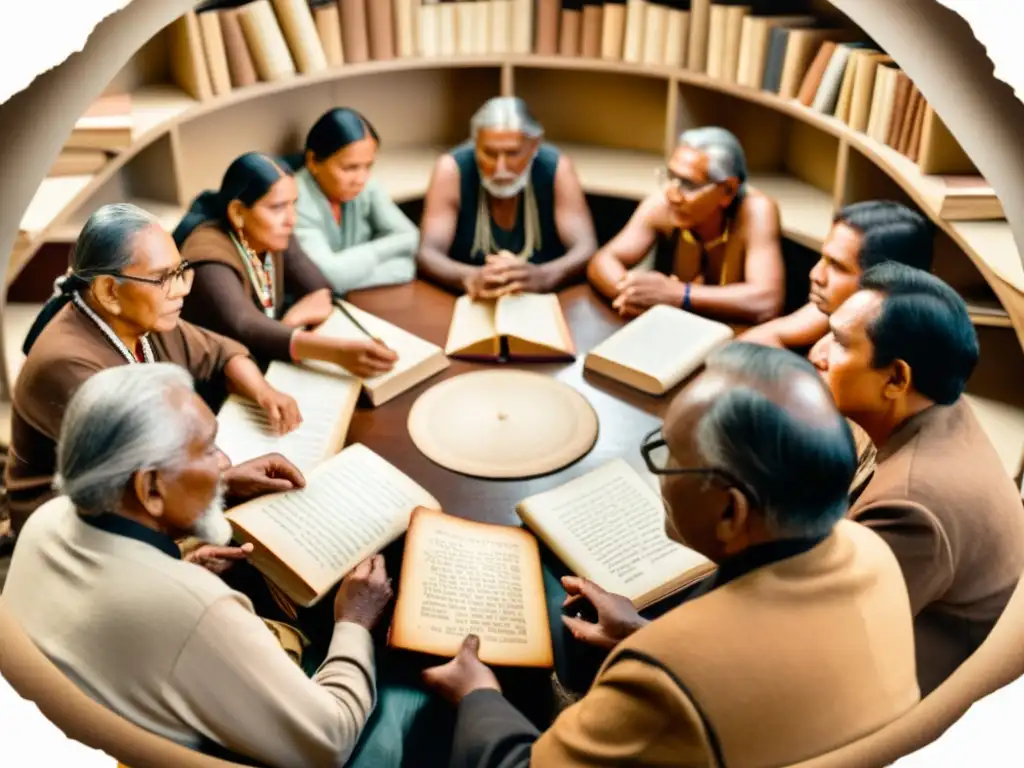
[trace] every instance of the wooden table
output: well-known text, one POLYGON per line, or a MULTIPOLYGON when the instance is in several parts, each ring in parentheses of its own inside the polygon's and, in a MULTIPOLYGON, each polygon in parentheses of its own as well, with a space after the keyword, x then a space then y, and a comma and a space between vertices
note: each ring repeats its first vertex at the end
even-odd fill
MULTIPOLYGON (((347 442, 365 444, 414 479, 436 498, 447 513, 479 521, 506 524, 518 524, 514 506, 529 495, 556 487, 619 456, 637 468, 643 467, 638 448, 643 435, 658 426, 672 396, 653 397, 582 369, 586 353, 621 327, 625 323, 586 283, 564 289, 559 297, 577 348, 577 359, 572 363, 529 364, 481 363, 452 360, 450 367, 378 408, 360 406, 351 422, 347 442), (443 379, 486 367, 493 368, 500 365, 548 373, 583 394, 599 415, 599 436, 594 448, 580 460, 555 474, 526 480, 489 480, 464 476, 436 465, 420 453, 411 440, 407 426, 409 411, 420 394, 443 379)), ((443 347, 447 338, 455 297, 428 283, 417 281, 406 285, 354 292, 347 297, 354 305, 443 347)))

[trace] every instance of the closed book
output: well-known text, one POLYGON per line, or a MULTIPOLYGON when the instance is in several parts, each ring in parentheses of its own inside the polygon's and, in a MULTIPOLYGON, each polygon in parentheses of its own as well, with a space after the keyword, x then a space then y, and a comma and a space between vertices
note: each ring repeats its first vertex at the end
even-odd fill
POLYGON ((374 60, 390 60, 395 58, 395 48, 394 44, 395 28, 392 4, 387 0, 366 0, 366 17, 370 57, 374 60))
POLYGON ((421 56, 428 57, 435 57, 439 55, 440 47, 440 5, 439 0, 422 0, 419 17, 419 51, 421 56))
POLYGON ((341 66, 344 62, 344 56, 341 32, 339 8, 334 0, 329 0, 327 2, 313 7, 314 22, 329 66, 334 67, 341 66))
POLYGON ((474 52, 476 36, 475 24, 476 20, 476 0, 459 0, 454 4, 455 10, 455 50, 458 55, 470 55, 474 52))
POLYGON ((494 54, 505 54, 511 51, 512 46, 513 10, 513 0, 491 0, 490 33, 490 52, 494 54))
POLYGON ((627 62, 634 63, 641 63, 644 34, 644 28, 647 5, 646 0, 627 0, 626 7, 626 15, 622 59, 627 62))
POLYGON ((797 97, 798 101, 806 106, 810 106, 816 94, 827 67, 837 46, 834 41, 825 41, 821 45, 802 82, 797 97))
POLYGON ((496 0, 475 0, 474 7, 475 10, 474 19, 475 30, 474 53, 482 55, 486 54, 490 52, 490 33, 491 17, 496 0))
POLYGON ((897 74, 894 87, 893 106, 888 130, 885 136, 884 140, 887 145, 895 148, 898 142, 899 135, 909 102, 911 82, 905 72, 901 70, 897 74))
POLYGON ((106 164, 111 156, 101 149, 72 149, 66 148, 62 150, 46 175, 48 178, 52 177, 86 175, 91 175, 100 171, 106 164))
POLYGON ((512 52, 518 54, 529 54, 533 46, 534 20, 534 9, 533 0, 512 0, 514 4, 513 9, 512 44, 512 52))
POLYGON ((777 27, 771 30, 767 61, 761 87, 765 91, 777 93, 780 86, 787 42, 790 29, 785 27, 777 27))
POLYGON ((403 58, 417 56, 417 41, 416 18, 419 4, 418 0, 393 0, 393 13, 395 32, 395 40, 396 56, 403 58))
POLYGON ((279 80, 296 74, 296 69, 283 34, 268 0, 256 0, 242 8, 239 16, 242 28, 260 79, 269 82, 279 80))
POLYGON ((787 99, 796 98, 806 75, 818 52, 822 42, 829 40, 833 41, 842 40, 845 33, 841 30, 806 28, 796 28, 791 30, 787 40, 786 55, 784 60, 779 92, 780 97, 787 99))
POLYGON ((710 6, 709 18, 706 73, 709 77, 723 80, 726 26, 728 6, 723 3, 715 3, 710 6))
POLYGON ((722 54, 722 79, 727 82, 737 83, 740 54, 741 39, 744 19, 751 13, 751 7, 746 5, 729 5, 726 10, 724 47, 722 54))
POLYGON ((239 9, 233 8, 218 11, 230 78, 233 88, 242 88, 258 82, 258 75, 239 20, 239 9))
POLYGON ((690 7, 689 37, 687 55, 687 69, 696 72, 706 72, 707 62, 707 54, 711 0, 692 0, 690 7))
POLYGON ((847 43, 837 45, 825 70, 811 106, 814 110, 827 114, 834 114, 839 92, 852 49, 847 43))
POLYGON ((200 36, 209 74, 213 96, 225 95, 230 92, 232 87, 219 13, 213 9, 197 14, 199 25, 200 36))
POLYGON ((338 0, 340 11, 344 54, 346 63, 354 64, 367 62, 370 58, 368 33, 365 0, 338 0))
POLYGON ((872 101, 867 134, 874 140, 883 143, 887 137, 891 121, 893 100, 899 70, 894 65, 883 65, 878 67, 872 101))
POLYGON ((686 65, 689 36, 689 23, 690 17, 688 0, 677 0, 672 3, 668 14, 666 34, 664 61, 665 65, 672 67, 682 67, 686 65))
POLYGON ((580 55, 580 49, 582 30, 582 0, 563 0, 559 36, 559 55, 569 57, 576 57, 580 55))
POLYGON ((668 7, 664 0, 655 1, 651 0, 647 3, 645 19, 642 54, 641 60, 644 65, 661 65, 663 61, 666 37, 668 12, 668 7))
POLYGON ((603 8, 602 31, 601 58, 607 60, 622 60, 623 51, 626 17, 626 0, 606 0, 603 8))
POLYGON ((171 66, 173 79, 189 96, 204 102, 212 97, 212 86, 200 36, 199 22, 195 13, 190 11, 177 19, 169 28, 169 42, 171 66))
POLYGON ((561 18, 562 0, 537 0, 536 19, 535 52, 540 55, 554 55, 558 53, 559 43, 559 29, 561 18))
POLYGON ((325 70, 328 65, 325 53, 319 38, 310 8, 307 0, 273 0, 274 9, 284 37, 299 73, 305 74, 325 70))
POLYGON ((580 51, 581 56, 589 58, 599 58, 601 53, 601 47, 603 12, 604 5, 603 0, 584 0, 582 11, 582 27, 580 51))
POLYGON ((861 48, 853 51, 847 64, 837 101, 835 112, 835 118, 849 124, 854 91, 854 85, 863 60, 868 56, 874 55, 878 52, 867 48, 861 48))
POLYGON ((438 12, 439 36, 439 55, 443 57, 451 57, 456 55, 458 44, 458 17, 456 9, 456 0, 441 0, 438 12))
POLYGON ((908 155, 909 151, 912 132, 919 113, 924 109, 924 102, 923 95, 912 82, 908 106, 905 111, 895 149, 905 155, 908 155))
POLYGON ((893 61, 890 57, 882 53, 870 53, 860 57, 854 77, 848 123, 852 129, 862 132, 867 132, 878 65, 893 61))
POLYGON ((741 38, 740 64, 737 69, 737 84, 760 89, 767 60, 770 30, 776 26, 799 27, 814 23, 814 18, 809 16, 768 16, 758 17, 748 16, 743 19, 741 38))

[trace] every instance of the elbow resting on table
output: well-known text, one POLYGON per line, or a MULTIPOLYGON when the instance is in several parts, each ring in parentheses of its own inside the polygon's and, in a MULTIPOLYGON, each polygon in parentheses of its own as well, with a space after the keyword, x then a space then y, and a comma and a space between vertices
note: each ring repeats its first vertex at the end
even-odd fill
POLYGON ((781 293, 773 289, 763 289, 752 293, 748 299, 743 302, 741 316, 753 324, 761 324, 779 317, 783 308, 784 298, 781 293))

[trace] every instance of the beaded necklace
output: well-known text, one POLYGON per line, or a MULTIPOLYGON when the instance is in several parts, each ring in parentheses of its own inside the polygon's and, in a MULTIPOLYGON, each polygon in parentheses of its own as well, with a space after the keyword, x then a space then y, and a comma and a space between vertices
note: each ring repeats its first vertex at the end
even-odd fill
MULTIPOLYGON (((122 355, 131 365, 140 362, 105 321, 97 315, 94 311, 82 298, 78 292, 74 292, 71 299, 75 304, 98 328, 106 338, 122 355)), ((155 359, 147 334, 140 338, 140 345, 142 349, 144 363, 153 363, 155 359)))
POLYGON ((269 251, 265 254, 262 265, 257 254, 248 245, 241 243, 233 231, 230 236, 236 248, 245 267, 247 275, 265 314, 272 319, 276 319, 275 294, 274 296, 275 271, 273 259, 269 251))

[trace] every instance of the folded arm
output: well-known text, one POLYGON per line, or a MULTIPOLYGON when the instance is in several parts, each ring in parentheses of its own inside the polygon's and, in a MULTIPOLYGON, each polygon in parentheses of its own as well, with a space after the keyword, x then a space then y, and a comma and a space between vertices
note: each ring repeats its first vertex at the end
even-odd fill
POLYGON ((812 346, 829 332, 828 316, 811 303, 809 303, 789 314, 756 326, 739 335, 739 340, 775 347, 791 349, 800 349, 812 346))
POLYGON ((595 254, 589 263, 587 270, 588 278, 596 290, 609 299, 615 298, 619 292, 618 286, 630 269, 640 263, 648 253, 657 239, 658 230, 654 223, 656 213, 664 203, 661 195, 652 195, 640 204, 625 226, 617 235, 595 254))
POLYGON ((311 681, 288 657, 263 622, 236 598, 222 599, 209 607, 180 654, 170 679, 180 697, 181 717, 208 738, 237 753, 251 756, 274 768, 290 768, 295 765, 344 766, 375 704, 375 675, 371 637, 365 628, 346 622, 336 624, 327 658, 311 681))

